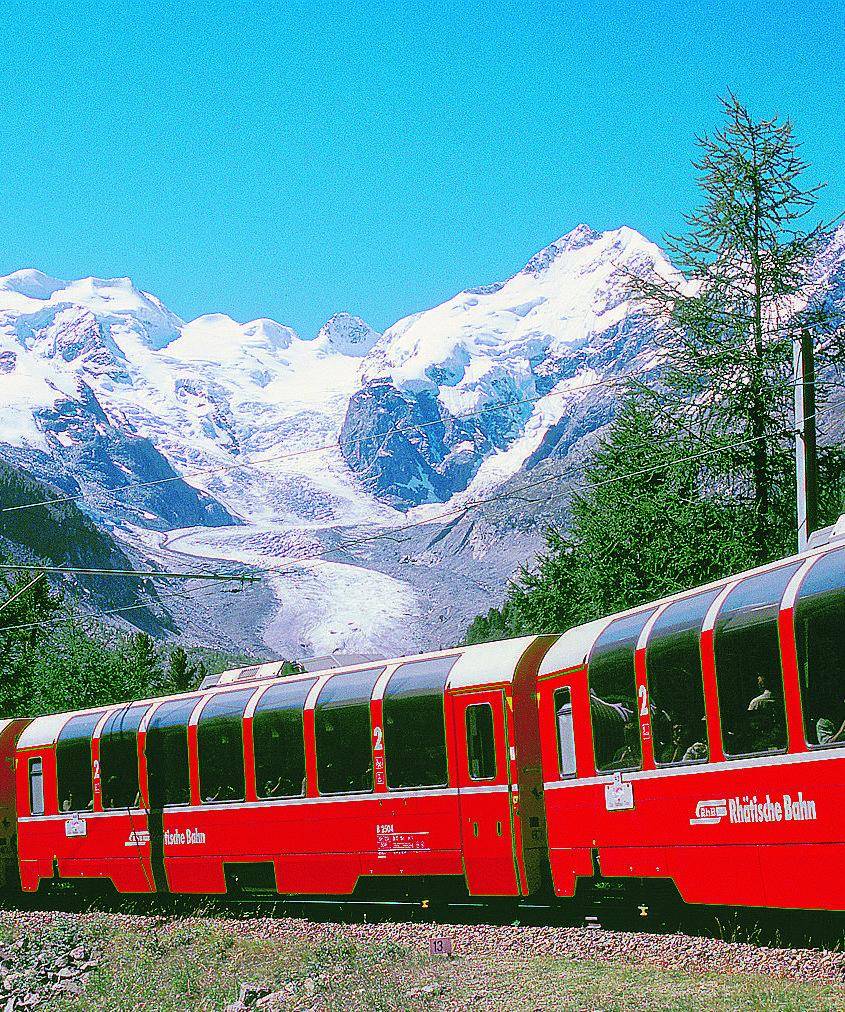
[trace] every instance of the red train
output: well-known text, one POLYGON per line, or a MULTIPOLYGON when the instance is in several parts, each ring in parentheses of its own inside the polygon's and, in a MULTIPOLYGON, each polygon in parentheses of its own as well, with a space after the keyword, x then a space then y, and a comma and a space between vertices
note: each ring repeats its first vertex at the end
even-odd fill
POLYGON ((27 892, 57 880, 109 880, 120 893, 215 893, 251 887, 289 895, 349 895, 362 883, 426 882, 465 887, 472 896, 528 896, 549 887, 557 897, 573 897, 578 881, 597 878, 672 883, 688 903, 845 911, 845 524, 825 544, 792 558, 553 636, 524 638, 278 679, 275 665, 230 672, 213 688, 177 696, 0 724, 0 845, 27 892))

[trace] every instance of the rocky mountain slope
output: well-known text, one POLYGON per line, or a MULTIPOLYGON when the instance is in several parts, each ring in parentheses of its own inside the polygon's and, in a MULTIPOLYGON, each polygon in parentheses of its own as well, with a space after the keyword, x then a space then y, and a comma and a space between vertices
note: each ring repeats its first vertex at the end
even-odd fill
MULTIPOLYGON (((26 471, 0 460, 0 560, 25 565, 43 565, 55 567, 112 570, 133 570, 133 560, 107 532, 93 522, 71 501, 41 505, 25 510, 16 510, 16 506, 55 499, 57 489, 39 483, 26 471)), ((102 613, 117 609, 134 628, 161 635, 175 632, 175 627, 154 583, 147 579, 135 577, 105 577, 93 575, 51 575, 47 577, 53 587, 80 601, 84 608, 102 613)), ((13 587, 15 574, 7 572, 2 575, 13 587)), ((28 580, 31 574, 27 573, 22 579, 28 580)))
MULTIPOLYGON (((264 585, 233 598, 211 593, 173 608, 185 635, 221 636, 227 643, 289 656, 343 649, 377 653, 419 649, 454 642, 474 614, 499 602, 508 577, 539 546, 542 523, 554 518, 560 499, 538 504, 511 496, 464 515, 460 506, 514 487, 537 470, 560 475, 559 491, 574 478, 589 442, 611 416, 618 383, 630 372, 647 378, 656 365, 649 324, 627 299, 625 274, 648 263, 665 275, 673 269, 658 247, 627 227, 598 234, 583 224, 533 257, 523 269, 505 281, 463 292, 439 306, 403 319, 381 334, 350 314, 338 313, 309 341, 270 319, 241 324, 216 313, 186 323, 127 279, 60 281, 29 269, 0 278, 0 456, 70 494, 79 494, 86 513, 134 553, 172 567, 182 556, 271 567, 264 585)), ((841 228, 818 265, 833 299, 845 294, 845 228, 841 228)))

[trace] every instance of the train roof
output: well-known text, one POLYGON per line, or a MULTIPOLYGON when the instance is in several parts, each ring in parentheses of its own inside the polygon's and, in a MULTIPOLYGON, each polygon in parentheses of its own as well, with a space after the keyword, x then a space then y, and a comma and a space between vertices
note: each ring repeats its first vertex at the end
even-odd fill
POLYGON ((573 628, 562 634, 545 655, 538 673, 539 677, 585 665, 598 638, 611 623, 619 618, 651 610, 698 594, 712 589, 723 588, 732 583, 797 562, 804 561, 821 556, 829 551, 845 546, 845 514, 837 523, 824 531, 816 532, 809 548, 803 552, 765 565, 641 605, 573 628))
POLYGON ((442 657, 455 657, 455 662, 447 678, 446 689, 455 691, 495 684, 509 684, 513 681, 520 659, 537 637, 530 636, 456 648, 435 652, 362 663, 343 668, 330 668, 320 671, 311 671, 277 678, 282 666, 279 661, 224 673, 232 677, 216 685, 175 695, 101 706, 35 718, 24 731, 18 743, 20 749, 54 745, 67 718, 87 713, 101 712, 134 703, 155 703, 168 699, 187 698, 240 688, 259 688, 283 680, 287 682, 337 676, 363 670, 396 668, 405 663, 436 659, 442 657), (250 673, 244 678, 233 677, 246 672, 250 673))

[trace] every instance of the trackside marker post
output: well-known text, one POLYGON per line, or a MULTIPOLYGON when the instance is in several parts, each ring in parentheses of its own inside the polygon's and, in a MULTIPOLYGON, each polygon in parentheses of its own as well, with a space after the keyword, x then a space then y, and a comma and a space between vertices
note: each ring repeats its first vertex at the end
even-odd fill
POLYGON ((430 939, 430 954, 432 957, 437 956, 447 956, 451 957, 453 953, 453 941, 451 937, 447 936, 435 936, 430 939))

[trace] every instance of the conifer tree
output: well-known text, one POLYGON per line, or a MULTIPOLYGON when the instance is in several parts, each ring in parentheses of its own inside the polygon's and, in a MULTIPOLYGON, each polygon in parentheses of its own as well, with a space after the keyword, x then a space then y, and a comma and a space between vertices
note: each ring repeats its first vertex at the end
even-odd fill
POLYGON ((152 695, 164 689, 164 679, 160 656, 152 637, 145 633, 135 633, 128 638, 123 653, 128 677, 137 696, 152 695))
POLYGON ((51 620, 61 608, 62 600, 60 593, 52 591, 46 578, 35 579, 36 571, 20 571, 13 577, 0 579, 0 602, 3 606, 0 616, 0 717, 27 715, 33 688, 33 674, 31 660, 44 636, 51 620))
POLYGON ((167 692, 178 693, 187 692, 197 687, 203 676, 200 673, 200 666, 191 663, 187 653, 183 647, 177 646, 170 650, 168 665, 168 669, 166 681, 167 692))
MULTIPOLYGON (((723 457, 738 495, 745 491, 753 509, 752 538, 755 561, 761 562, 791 546, 794 518, 787 518, 788 532, 779 520, 772 489, 783 484, 792 466, 793 342, 803 330, 812 334, 821 372, 842 368, 845 358, 842 322, 832 311, 814 275, 814 262, 831 226, 804 222, 813 211, 820 186, 806 186, 802 181, 808 166, 799 153, 790 121, 756 120, 732 94, 723 101, 725 124, 710 137, 699 138, 700 158, 695 163, 703 198, 702 207, 687 218, 688 230, 684 236, 667 238, 666 247, 681 274, 665 278, 650 269, 629 278, 631 292, 654 317, 665 370, 662 410, 679 415, 704 446, 731 435, 738 445, 723 457)), ((640 388, 641 396, 655 396, 640 388)))

